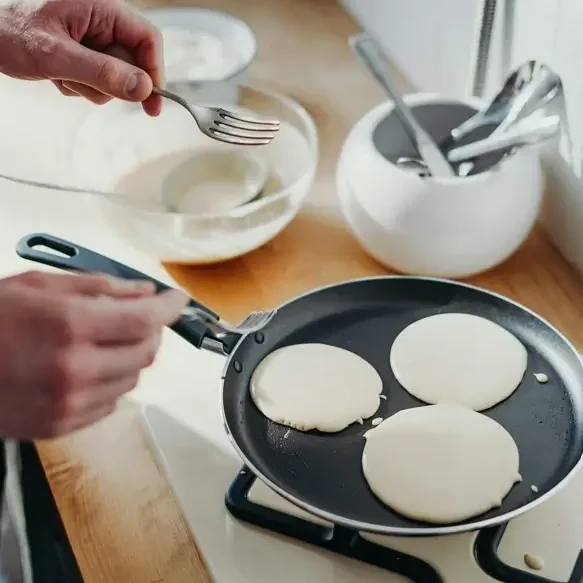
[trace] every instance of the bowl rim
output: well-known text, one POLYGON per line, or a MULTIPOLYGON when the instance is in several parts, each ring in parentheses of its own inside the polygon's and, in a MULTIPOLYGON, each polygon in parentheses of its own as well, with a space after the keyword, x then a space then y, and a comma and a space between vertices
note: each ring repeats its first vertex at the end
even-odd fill
MULTIPOLYGON (((248 35, 251 42, 251 49, 248 56, 246 56, 242 63, 235 68, 228 76, 218 79, 200 79, 190 81, 199 85, 215 83, 222 83, 230 81, 238 77, 248 70, 250 66, 256 58, 258 53, 258 39, 250 26, 240 18, 227 12, 206 7, 202 7, 185 4, 180 5, 162 6, 154 6, 140 10, 147 17, 151 14, 158 14, 164 12, 171 12, 181 10, 192 12, 211 14, 224 20, 230 21, 236 26, 244 30, 248 35)), ((157 23, 154 23, 162 35, 162 30, 157 23)), ((170 82, 178 82, 173 77, 170 82)), ((189 28, 188 26, 183 28, 189 28)))
MULTIPOLYGON (((296 100, 276 90, 268 88, 256 83, 240 83, 236 87, 257 92, 282 103, 297 115, 306 128, 303 134, 307 141, 309 152, 309 162, 298 178, 279 191, 266 198, 261 198, 256 201, 223 212, 205 213, 178 213, 166 211, 144 210, 148 215, 153 215, 157 217, 182 218, 205 221, 216 220, 234 219, 248 216, 255 212, 289 197, 290 193, 308 176, 316 172, 319 161, 319 139, 317 127, 313 118, 303 106, 296 100)), ((83 127, 93 116, 98 115, 97 110, 80 123, 76 132, 81 131, 83 127)), ((198 83, 187 80, 171 82, 175 83, 195 85, 198 83)), ((76 139, 72 139, 69 150, 75 150, 76 139)), ((301 199, 305 199, 309 194, 309 188, 301 199)), ((97 203, 103 202, 97 199, 97 203)))

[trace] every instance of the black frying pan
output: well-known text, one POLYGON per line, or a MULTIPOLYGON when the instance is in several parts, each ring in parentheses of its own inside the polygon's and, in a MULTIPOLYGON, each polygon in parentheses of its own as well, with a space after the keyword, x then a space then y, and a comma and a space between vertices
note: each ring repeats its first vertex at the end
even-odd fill
MULTIPOLYGON (((578 469, 583 453, 583 363, 573 346, 552 326, 528 310, 502 297, 465 284, 429 278, 401 277, 375 277, 322 288, 284 304, 262 332, 245 336, 215 337, 204 324, 182 319, 172 329, 197 347, 221 348, 229 357, 223 378, 222 399, 225 428, 242 460, 261 479, 295 505, 332 522, 363 531, 395 535, 433 535, 467 531, 505 522, 550 498, 578 469), (249 380, 254 369, 269 352, 284 345, 307 342, 327 343, 353 351, 374 365, 383 379, 385 396, 377 415, 385 417, 405 408, 424 405, 401 388, 389 367, 389 353, 392 342, 404 327, 420 318, 440 312, 464 312, 483 316, 509 329, 528 349, 528 368, 520 387, 505 401, 485 412, 509 430, 519 447, 522 482, 514 487, 501 507, 462 523, 438 526, 406 519, 382 505, 368 489, 361 470, 363 435, 371 423, 356 424, 337 434, 302 433, 270 422, 256 409, 248 393, 249 380), (547 384, 538 384, 533 373, 545 373, 550 378, 547 384)), ((23 258, 68 270, 105 273, 128 279, 151 279, 135 270, 86 249, 48 235, 36 234, 27 236, 18 243, 17 252, 23 258), (38 249, 41 245, 54 250, 58 255, 38 249)), ((159 290, 168 287, 157 281, 159 290)))

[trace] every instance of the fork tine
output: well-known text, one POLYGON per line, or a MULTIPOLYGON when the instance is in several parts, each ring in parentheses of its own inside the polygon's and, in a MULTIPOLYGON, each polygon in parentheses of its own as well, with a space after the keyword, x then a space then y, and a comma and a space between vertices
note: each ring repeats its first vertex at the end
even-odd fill
POLYGON ((238 326, 239 329, 250 329, 257 330, 262 328, 272 319, 276 312, 276 310, 271 310, 269 311, 254 311, 249 314, 238 326))
POLYGON ((218 116, 228 120, 237 121, 250 124, 257 126, 263 126, 267 128, 278 129, 280 126, 280 120, 263 120, 240 115, 233 112, 218 108, 218 116))
POLYGON ((228 133, 211 128, 209 128, 208 132, 212 138, 228 143, 236 145, 266 145, 271 142, 271 138, 261 137, 256 138, 244 136, 238 136, 235 134, 228 133))
POLYGON ((227 123, 222 120, 215 120, 215 125, 220 128, 229 128, 246 132, 252 135, 256 135, 260 137, 267 135, 275 136, 279 130, 271 128, 260 126, 254 126, 250 124, 244 124, 227 123))
POLYGON ((277 131, 267 130, 262 129, 258 130, 249 129, 227 124, 220 122, 215 122, 218 131, 222 131, 231 135, 240 137, 257 138, 268 138, 273 139, 277 135, 277 131))

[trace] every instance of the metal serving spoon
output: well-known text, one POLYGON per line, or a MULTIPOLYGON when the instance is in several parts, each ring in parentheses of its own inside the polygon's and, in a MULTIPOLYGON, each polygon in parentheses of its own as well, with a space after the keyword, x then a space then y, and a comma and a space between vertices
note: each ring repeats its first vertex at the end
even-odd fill
POLYGON ((502 88, 486 108, 478 112, 456 128, 451 131, 449 136, 440 144, 441 149, 446 152, 464 137, 476 130, 487 125, 496 124, 493 132, 502 132, 518 121, 545 107, 563 91, 562 81, 556 73, 539 61, 531 60, 524 63, 509 75, 502 88))
MULTIPOLYGON (((529 144, 534 144, 556 136, 560 129, 560 118, 557 114, 523 127, 517 127, 469 144, 452 149, 448 154, 448 160, 453 163, 464 162, 469 159, 474 159, 480 156, 511 148, 511 152, 517 148, 529 144)), ((423 177, 428 175, 428 169, 422 160, 408 157, 402 157, 397 160, 397 165, 404 169, 414 172, 423 177)), ((460 165, 458 176, 463 177, 467 175, 460 165)))
POLYGON ((204 209, 194 211, 183 207, 182 200, 186 197, 189 185, 192 189, 197 186, 197 181, 204 182, 207 178, 212 179, 211 171, 225 173, 227 164, 231 166, 242 187, 228 197, 233 208, 248 204, 256 200, 263 194, 268 172, 267 166, 262 159, 233 152, 203 152, 197 156, 187 160, 177 168, 177 172, 171 171, 162 184, 161 200, 147 200, 127 194, 104 191, 94 189, 61 185, 42 181, 31 180, 0 173, 0 178, 15 183, 57 191, 73 193, 96 195, 129 207, 160 213, 190 214, 204 211, 204 209))
POLYGON ((410 140, 433 175, 443 177, 455 177, 455 172, 433 139, 418 122, 407 105, 406 105, 387 74, 385 66, 386 59, 379 45, 366 32, 350 37, 349 43, 353 52, 393 101, 394 105, 394 110, 410 140))

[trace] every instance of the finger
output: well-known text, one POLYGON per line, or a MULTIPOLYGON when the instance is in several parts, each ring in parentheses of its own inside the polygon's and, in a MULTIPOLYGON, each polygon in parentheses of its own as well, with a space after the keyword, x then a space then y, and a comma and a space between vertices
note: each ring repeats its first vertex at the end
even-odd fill
POLYGON ((80 96, 97 105, 103 105, 112 100, 112 97, 104 94, 88 86, 72 81, 63 81, 62 85, 64 89, 68 90, 73 94, 80 96))
POLYGON ((58 81, 52 81, 52 82, 59 91, 59 92, 65 96, 74 97, 79 97, 80 95, 76 92, 75 91, 64 86, 62 82, 57 80, 58 81))
MULTIPOLYGON (((140 56, 135 54, 128 48, 119 44, 115 44, 102 51, 105 53, 132 64, 138 64, 139 66, 138 60, 140 56)), ((142 103, 144 110, 148 115, 155 116, 160 114, 162 106, 162 97, 152 94, 142 103)), ((160 72, 156 70, 151 73, 153 77, 154 85, 161 87, 163 81, 160 72), (159 78, 158 82, 154 80, 159 78)), ((146 68, 143 64, 141 68, 146 68)), ((148 62, 147 58, 144 62, 148 62)))
POLYGON ((77 294, 91 296, 108 296, 116 298, 136 298, 151 295, 155 292, 155 285, 150 280, 128 280, 101 274, 79 274, 57 273, 38 271, 32 271, 17 275, 14 279, 32 287, 42 289, 49 289, 56 292, 77 294))
POLYGON ((179 318, 181 310, 185 307, 189 299, 184 293, 178 290, 169 290, 153 296, 121 301, 101 302, 93 302, 88 306, 87 315, 89 329, 88 336, 96 343, 105 344, 138 342, 159 333, 162 327, 172 324, 179 318))
MULTIPOLYGON (((134 59, 133 63, 148 73, 154 85, 161 88, 165 86, 164 74, 163 43, 160 31, 133 6, 127 5, 123 11, 119 11, 116 23, 115 36, 116 42, 133 50, 134 59)), ((144 100, 142 104, 147 114, 155 116, 161 112, 162 100, 160 96, 154 95, 150 92, 149 96, 144 100)))
MULTIPOLYGON (((85 345, 65 355, 57 365, 57 378, 60 382, 60 386, 68 387, 70 391, 80 387, 91 387, 107 385, 120 379, 139 375, 141 371, 153 363, 159 347, 161 335, 157 333, 136 344, 131 344, 112 346, 97 346, 85 345)), ((73 402, 66 402, 66 409, 73 411, 84 409, 87 398, 87 391, 77 391, 73 396, 73 402)), ((96 392, 93 401, 98 396, 96 392)))
POLYGON ((142 370, 152 365, 159 349, 162 335, 158 333, 137 344, 115 345, 99 346, 94 360, 95 364, 94 383, 109 383, 121 377, 130 377, 133 375, 139 375, 142 370))
POLYGON ((123 395, 130 392, 137 386, 140 376, 139 372, 126 375, 90 385, 78 392, 78 396, 80 403, 78 414, 82 416, 90 414, 92 410, 101 408, 111 402, 115 402, 123 395))
POLYGON ((68 38, 61 42, 53 57, 47 65, 46 76, 52 80, 60 80, 64 82, 75 82, 92 88, 105 95, 131 101, 141 102, 151 94, 152 88, 152 80, 148 73, 139 68, 114 57, 92 50, 68 38))

